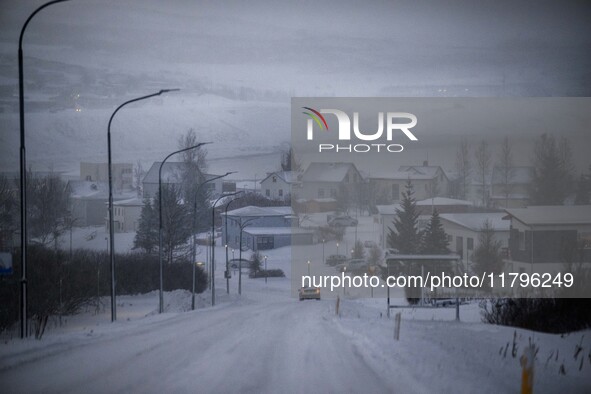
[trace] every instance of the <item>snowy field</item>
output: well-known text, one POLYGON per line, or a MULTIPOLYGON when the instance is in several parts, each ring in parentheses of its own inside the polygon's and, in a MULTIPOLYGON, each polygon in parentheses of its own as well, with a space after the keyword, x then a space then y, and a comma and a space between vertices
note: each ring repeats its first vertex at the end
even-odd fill
MULTIPOLYGON (((268 268, 282 268, 287 278, 251 279, 243 275, 243 295, 237 295, 237 274, 233 272, 228 295, 220 261, 216 273, 216 307, 210 307, 211 293, 206 291, 198 296, 197 310, 190 312, 190 293, 186 291, 165 292, 165 313, 158 315, 158 293, 117 297, 118 321, 110 324, 109 298, 105 298, 101 309, 92 308, 76 316, 53 319, 42 341, 31 339, 23 341, 4 335, 0 347, 0 384, 5 392, 80 392, 93 393, 116 392, 198 392, 202 393, 239 392, 346 392, 363 393, 385 392, 510 393, 519 391, 521 372, 519 358, 530 341, 540 348, 536 358, 535 392, 591 392, 591 331, 560 336, 481 323, 478 304, 461 305, 461 321, 456 323, 454 308, 404 308, 393 310, 402 312, 400 340, 394 340, 394 318, 387 318, 385 299, 360 298, 350 293, 340 300, 340 315, 335 314, 336 299, 300 302, 291 296, 291 248, 268 250, 268 268), (574 357, 578 345, 583 350, 574 357)), ((215 254, 222 257, 223 249, 219 247, 215 254)))

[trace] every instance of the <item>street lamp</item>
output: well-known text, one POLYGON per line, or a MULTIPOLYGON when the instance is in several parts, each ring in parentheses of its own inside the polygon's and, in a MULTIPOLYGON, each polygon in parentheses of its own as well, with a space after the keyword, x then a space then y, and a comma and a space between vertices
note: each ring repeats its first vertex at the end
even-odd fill
POLYGON ((116 113, 125 106, 131 103, 143 100, 160 95, 164 93, 181 90, 179 89, 163 89, 155 93, 126 101, 115 109, 110 118, 108 124, 107 140, 108 150, 108 186, 109 190, 108 203, 109 227, 109 233, 110 247, 109 251, 110 255, 111 283, 111 320, 112 322, 116 320, 116 293, 115 266, 114 243, 114 228, 113 205, 112 176, 111 129, 111 124, 116 113))
POLYGON ((309 259, 307 262, 308 276, 310 276, 310 265, 311 263, 309 259))
POLYGON ((337 241, 336 246, 336 254, 338 255, 339 248, 339 244, 337 241))
POLYGON ((267 283, 268 274, 267 269, 267 255, 265 255, 264 258, 265 279, 265 283, 267 283))
MULTIPOLYGON (((197 188, 195 193, 194 206, 193 234, 193 254, 192 252, 193 262, 194 262, 196 258, 196 242, 195 237, 197 217, 197 200, 199 191, 201 187, 205 184, 224 177, 235 172, 228 172, 223 175, 216 176, 209 179, 199 184, 197 188)), ((196 309, 195 308, 195 303, 196 271, 195 264, 193 264, 192 279, 192 310, 196 309)))
POLYGON ((243 222, 242 223, 242 218, 240 218, 239 227, 240 227, 239 246, 239 271, 238 290, 238 294, 241 295, 242 273, 242 235, 244 228, 251 224, 250 223, 250 222, 258 218, 252 218, 248 219, 243 222))
MULTIPOLYGON (((237 197, 233 199, 229 202, 228 203, 225 208, 225 221, 224 225, 225 229, 225 235, 224 239, 225 243, 226 271, 225 277, 226 277, 227 290, 227 294, 229 294, 229 281, 230 277, 229 273, 228 256, 228 233, 227 235, 228 230, 227 215, 228 209, 232 202, 233 202, 243 197, 241 196, 242 197, 237 197)), ((237 193, 242 193, 242 191, 241 191, 237 193)))
POLYGON ((163 313, 163 269, 162 248, 163 250, 162 241, 162 231, 163 227, 162 222, 162 175, 162 170, 163 166, 167 159, 176 154, 184 152, 190 150, 198 148, 206 144, 209 144, 209 142, 205 142, 176 151, 169 154, 161 163, 159 169, 159 189, 158 193, 159 207, 159 271, 159 280, 160 284, 159 293, 159 313, 163 313))
POLYGON ((19 107, 20 129, 20 213, 21 235, 20 239, 21 255, 21 264, 20 299, 20 337, 24 338, 28 336, 27 317, 28 308, 27 299, 27 231, 26 178, 26 157, 25 134, 24 97, 23 53, 22 44, 25 31, 29 23, 35 15, 43 9, 54 4, 64 2, 69 0, 55 0, 46 3, 37 8, 34 12, 29 15, 22 28, 19 36, 18 59, 19 81, 19 107))
POLYGON ((212 229, 211 252, 211 280, 212 302, 212 306, 215 306, 215 207, 220 199, 238 194, 239 192, 234 192, 218 197, 212 206, 212 229))

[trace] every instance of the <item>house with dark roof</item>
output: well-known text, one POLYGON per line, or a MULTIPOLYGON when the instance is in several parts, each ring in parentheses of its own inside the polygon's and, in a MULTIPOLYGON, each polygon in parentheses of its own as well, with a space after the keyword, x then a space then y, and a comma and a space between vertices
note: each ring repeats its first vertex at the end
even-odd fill
POLYGON ((360 186, 364 184, 364 179, 354 164, 346 162, 331 162, 329 163, 311 162, 301 177, 301 186, 298 190, 296 198, 308 200, 327 198, 331 198, 338 199, 339 195, 346 193, 350 195, 359 190, 360 186))
MULTIPOLYGON (((180 186, 182 183, 182 176, 187 164, 183 162, 165 162, 162 168, 162 184, 175 185, 180 186)), ((142 182, 143 186, 143 198, 153 198, 158 194, 159 180, 159 169, 162 162, 154 162, 145 176, 142 182)), ((219 178, 204 185, 205 189, 210 191, 212 196, 218 196, 222 194, 224 189, 224 183, 223 178, 219 178)), ((206 180, 219 176, 212 174, 204 174, 205 180, 206 180)))
POLYGON ((529 199, 528 189, 533 177, 533 167, 507 167, 495 166, 493 169, 491 183, 491 192, 490 201, 493 206, 501 208, 523 208, 527 206, 529 199))

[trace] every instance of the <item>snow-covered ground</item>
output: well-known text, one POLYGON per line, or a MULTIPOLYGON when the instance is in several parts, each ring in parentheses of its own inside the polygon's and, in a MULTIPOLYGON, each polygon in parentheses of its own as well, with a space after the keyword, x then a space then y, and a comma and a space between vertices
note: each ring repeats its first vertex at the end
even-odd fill
POLYGON ((197 310, 190 312, 190 292, 178 291, 165 293, 165 313, 158 315, 158 293, 118 297, 118 321, 110 324, 109 299, 103 299, 104 306, 98 312, 93 308, 77 316, 63 318, 61 326, 55 318, 41 341, 30 339, 23 341, 4 336, 0 349, 0 385, 4 392, 201 392, 356 392, 447 392, 452 393, 495 392, 518 392, 520 385, 521 371, 519 358, 530 341, 538 346, 534 383, 535 392, 591 392, 591 332, 587 331, 563 336, 537 333, 514 328, 488 325, 480 322, 478 304, 461 305, 461 322, 456 322, 454 310, 450 308, 399 309, 402 314, 400 341, 393 340, 394 318, 387 318, 384 298, 358 298, 351 294, 340 300, 340 316, 335 315, 336 299, 300 302, 291 296, 291 248, 268 251, 268 268, 283 268, 287 278, 253 279, 243 276, 243 295, 237 295, 237 274, 233 273, 228 296, 221 263, 216 271, 216 306, 211 308, 209 291, 198 296, 197 310), (578 345, 584 349, 575 357, 578 345))

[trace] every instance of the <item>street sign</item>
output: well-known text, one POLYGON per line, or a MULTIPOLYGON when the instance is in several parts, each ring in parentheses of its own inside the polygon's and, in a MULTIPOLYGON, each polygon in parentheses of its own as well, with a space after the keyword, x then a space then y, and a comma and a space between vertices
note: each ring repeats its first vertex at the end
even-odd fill
POLYGON ((0 252, 0 275, 12 275, 13 273, 12 255, 9 253, 2 252, 1 254, 0 252))

